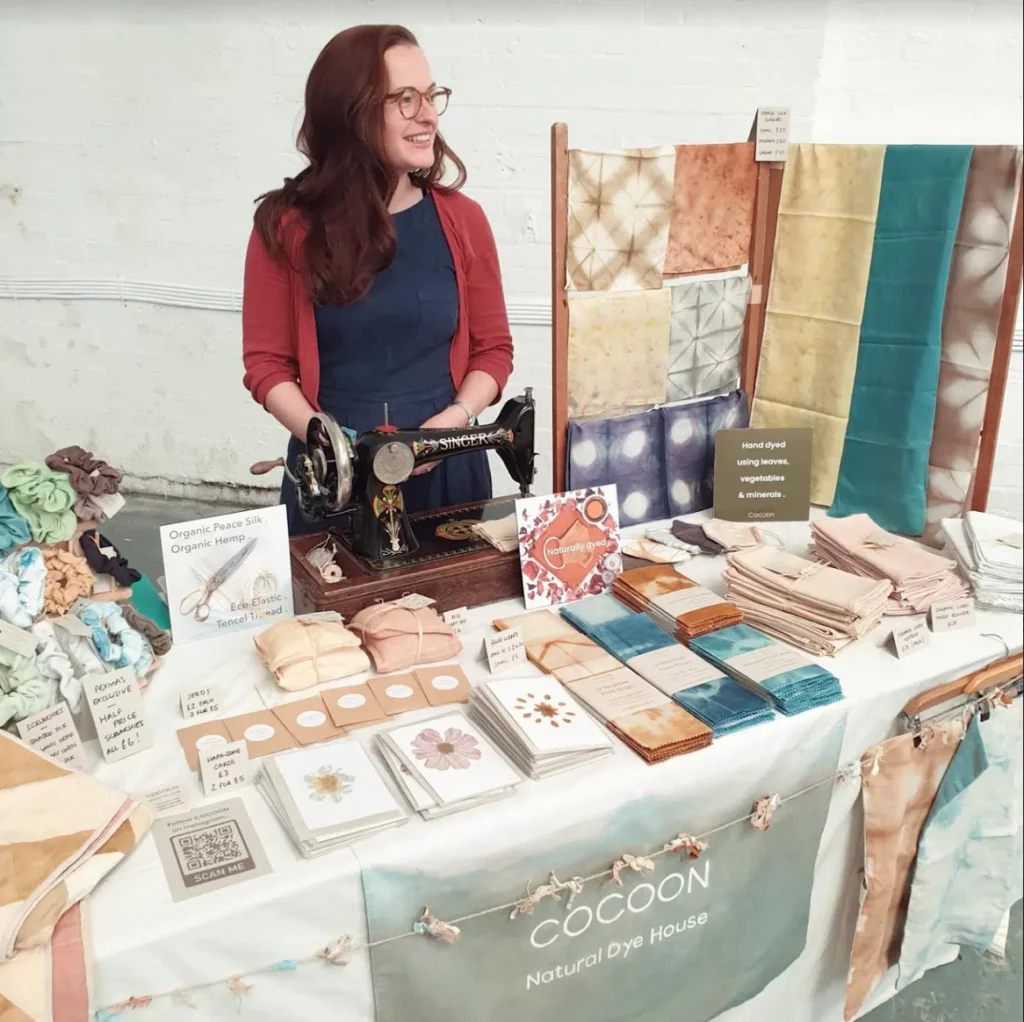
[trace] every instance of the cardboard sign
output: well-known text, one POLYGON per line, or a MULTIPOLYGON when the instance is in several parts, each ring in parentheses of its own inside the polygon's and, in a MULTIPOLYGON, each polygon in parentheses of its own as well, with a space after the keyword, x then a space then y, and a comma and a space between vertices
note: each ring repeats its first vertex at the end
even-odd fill
POLYGON ((898 658, 903 659, 923 649, 928 643, 928 632, 925 619, 921 617, 904 624, 898 625, 893 628, 892 636, 896 654, 898 658))
POLYGON ((84 768, 84 751, 80 737, 68 705, 63 701, 35 715, 18 722, 17 727, 21 738, 31 747, 61 765, 78 771, 84 768))
POLYGON ((3 646, 19 656, 30 657, 35 655, 37 642, 36 637, 30 632, 0 620, 0 646, 3 646))
POLYGON ((251 780, 251 770, 246 739, 245 738, 221 746, 200 750, 198 756, 201 777, 205 793, 208 797, 225 790, 237 788, 245 785, 251 780))
POLYGON ((808 428, 786 429, 737 429, 719 430, 715 436, 714 491, 714 517, 729 521, 759 524, 774 521, 805 521, 809 518, 812 430, 808 428))
POLYGON ((468 611, 466 607, 461 607, 443 613, 442 617, 443 621, 451 627, 452 631, 457 635, 462 635, 466 630, 468 623, 468 611))
POLYGON ((156 817, 174 815, 188 811, 191 807, 179 784, 173 784, 144 793, 139 797, 156 817))
POLYGON ((937 633, 972 628, 976 626, 974 601, 970 596, 958 599, 933 603, 930 609, 932 631, 937 633))
POLYGON ((106 762, 116 762, 152 746, 152 736, 146 722, 140 693, 135 675, 130 667, 107 674, 91 674, 83 677, 82 684, 98 736, 103 757, 106 762))
POLYGON ((186 814, 155 821, 152 831, 172 898, 175 902, 270 873, 271 867, 241 799, 235 798, 186 814))
POLYGON ((197 717, 220 712, 221 708, 218 700, 210 687, 203 685, 184 690, 180 695, 182 715, 186 719, 191 719, 197 717))
POLYGON ((287 517, 283 504, 256 510, 229 514, 161 527, 160 534, 171 629, 176 644, 250 628, 265 627, 294 615, 287 517))
POLYGON ((787 159, 790 127, 790 110, 786 107, 760 107, 757 114, 755 130, 755 161, 760 162, 781 162, 787 159))
POLYGON ((516 627, 491 634, 486 636, 484 642, 490 673, 495 674, 519 664, 527 663, 526 646, 525 639, 521 628, 516 627))

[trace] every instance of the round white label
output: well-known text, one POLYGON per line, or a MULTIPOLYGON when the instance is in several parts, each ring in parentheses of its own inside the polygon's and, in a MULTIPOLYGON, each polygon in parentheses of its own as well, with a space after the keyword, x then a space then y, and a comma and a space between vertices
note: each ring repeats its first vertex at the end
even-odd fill
POLYGON ((323 712, 315 710, 301 712, 296 718, 297 724, 305 728, 311 728, 318 727, 324 724, 326 720, 326 716, 323 712))
POLYGON ((431 684, 435 689, 443 691, 449 691, 458 688, 459 684, 459 680, 451 675, 438 675, 431 680, 431 684))
POLYGON ((227 744, 227 740, 224 736, 216 734, 205 734, 198 738, 195 743, 196 749, 204 749, 223 744, 227 744))
POLYGON ((410 686, 403 684, 394 684, 387 687, 385 691, 388 696, 395 699, 405 699, 414 696, 414 691, 410 686))
POLYGON ((366 704, 366 697, 358 693, 349 693, 338 698, 337 705, 343 709, 356 709, 366 704))
POLYGON ((250 741, 257 742, 268 740, 275 735, 275 729, 271 726, 267 724, 253 724, 244 731, 245 738, 250 741))

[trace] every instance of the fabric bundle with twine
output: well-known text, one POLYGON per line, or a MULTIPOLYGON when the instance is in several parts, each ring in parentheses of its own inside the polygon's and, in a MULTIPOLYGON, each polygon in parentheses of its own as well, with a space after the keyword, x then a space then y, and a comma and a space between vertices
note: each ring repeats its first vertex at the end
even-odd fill
POLYGON ((107 517, 106 512, 92 498, 96 496, 110 496, 119 492, 123 474, 103 460, 94 458, 93 453, 76 445, 58 450, 46 458, 46 464, 51 470, 67 473, 72 487, 77 495, 73 510, 79 520, 103 522, 107 517))
POLYGON ((40 544, 63 542, 73 537, 77 523, 73 507, 77 496, 67 473, 53 470, 40 462, 24 461, 13 466, 0 475, 0 484, 7 488, 10 501, 15 511, 28 523, 32 538, 40 544))
POLYGON ((255 636, 254 643, 262 662, 273 675, 277 684, 286 691, 298 691, 318 684, 361 673, 370 669, 370 660, 360 646, 358 637, 346 628, 339 617, 337 621, 300 618, 278 622, 255 636))
POLYGON ((369 652, 378 673, 389 673, 406 669, 416 664, 438 662, 456 657, 462 650, 462 644, 452 629, 431 607, 411 608, 390 603, 381 603, 362 609, 350 622, 351 629, 358 635, 369 652))

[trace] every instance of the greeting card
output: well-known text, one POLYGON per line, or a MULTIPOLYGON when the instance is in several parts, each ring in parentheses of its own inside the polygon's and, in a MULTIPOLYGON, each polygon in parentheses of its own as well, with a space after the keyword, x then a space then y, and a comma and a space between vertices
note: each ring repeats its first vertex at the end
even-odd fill
POLYGON ((610 485, 539 497, 516 500, 516 509, 524 598, 528 608, 569 602, 608 590, 622 567, 619 533, 619 519, 616 486, 610 485))

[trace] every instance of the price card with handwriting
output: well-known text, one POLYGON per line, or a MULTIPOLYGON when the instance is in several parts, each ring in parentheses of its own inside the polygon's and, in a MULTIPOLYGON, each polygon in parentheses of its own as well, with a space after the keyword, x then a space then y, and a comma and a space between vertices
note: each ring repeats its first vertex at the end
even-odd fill
POLYGON ((33 716, 18 722, 17 726, 20 736, 28 745, 57 763, 75 770, 84 769, 84 751, 78 731, 67 703, 60 702, 33 716))
POLYGON ((199 751, 200 772, 206 796, 210 796, 226 790, 238 788, 247 784, 250 779, 250 761, 248 753, 247 741, 241 740, 199 751))
POLYGON ((103 757, 106 762, 116 762, 152 746, 152 737, 145 718, 141 694, 132 668, 124 668, 115 672, 90 674, 83 677, 82 684, 98 736, 103 757))
POLYGON ((395 606, 402 607, 412 610, 417 610, 435 604, 436 601, 429 597, 418 593, 410 593, 393 602, 395 606))
POLYGON ((496 674, 513 666, 527 662, 526 647, 524 636, 521 628, 517 627, 487 635, 484 640, 489 669, 492 674, 496 674))
POLYGON ((932 631, 937 633, 957 630, 968 629, 975 627, 975 607, 973 597, 964 597, 959 599, 933 603, 930 608, 932 631))
POLYGON ((460 607, 443 613, 442 617, 445 623, 448 624, 456 635, 463 635, 468 625, 468 611, 466 607, 460 607))
POLYGON ((760 162, 781 162, 787 159, 790 124, 790 110, 785 107, 760 107, 757 113, 755 135, 755 161, 760 162))
POLYGON ((898 658, 903 659, 922 650, 928 643, 929 637, 925 619, 921 617, 906 623, 894 626, 892 636, 896 654, 898 658))
POLYGON ((181 696, 181 704, 182 714, 185 719, 189 719, 215 713, 219 713, 221 709, 219 702, 211 687, 204 685, 190 688, 182 691, 181 696))
POLYGON ((35 656, 37 640, 35 636, 30 632, 0 620, 0 645, 19 656, 30 657, 35 656))

